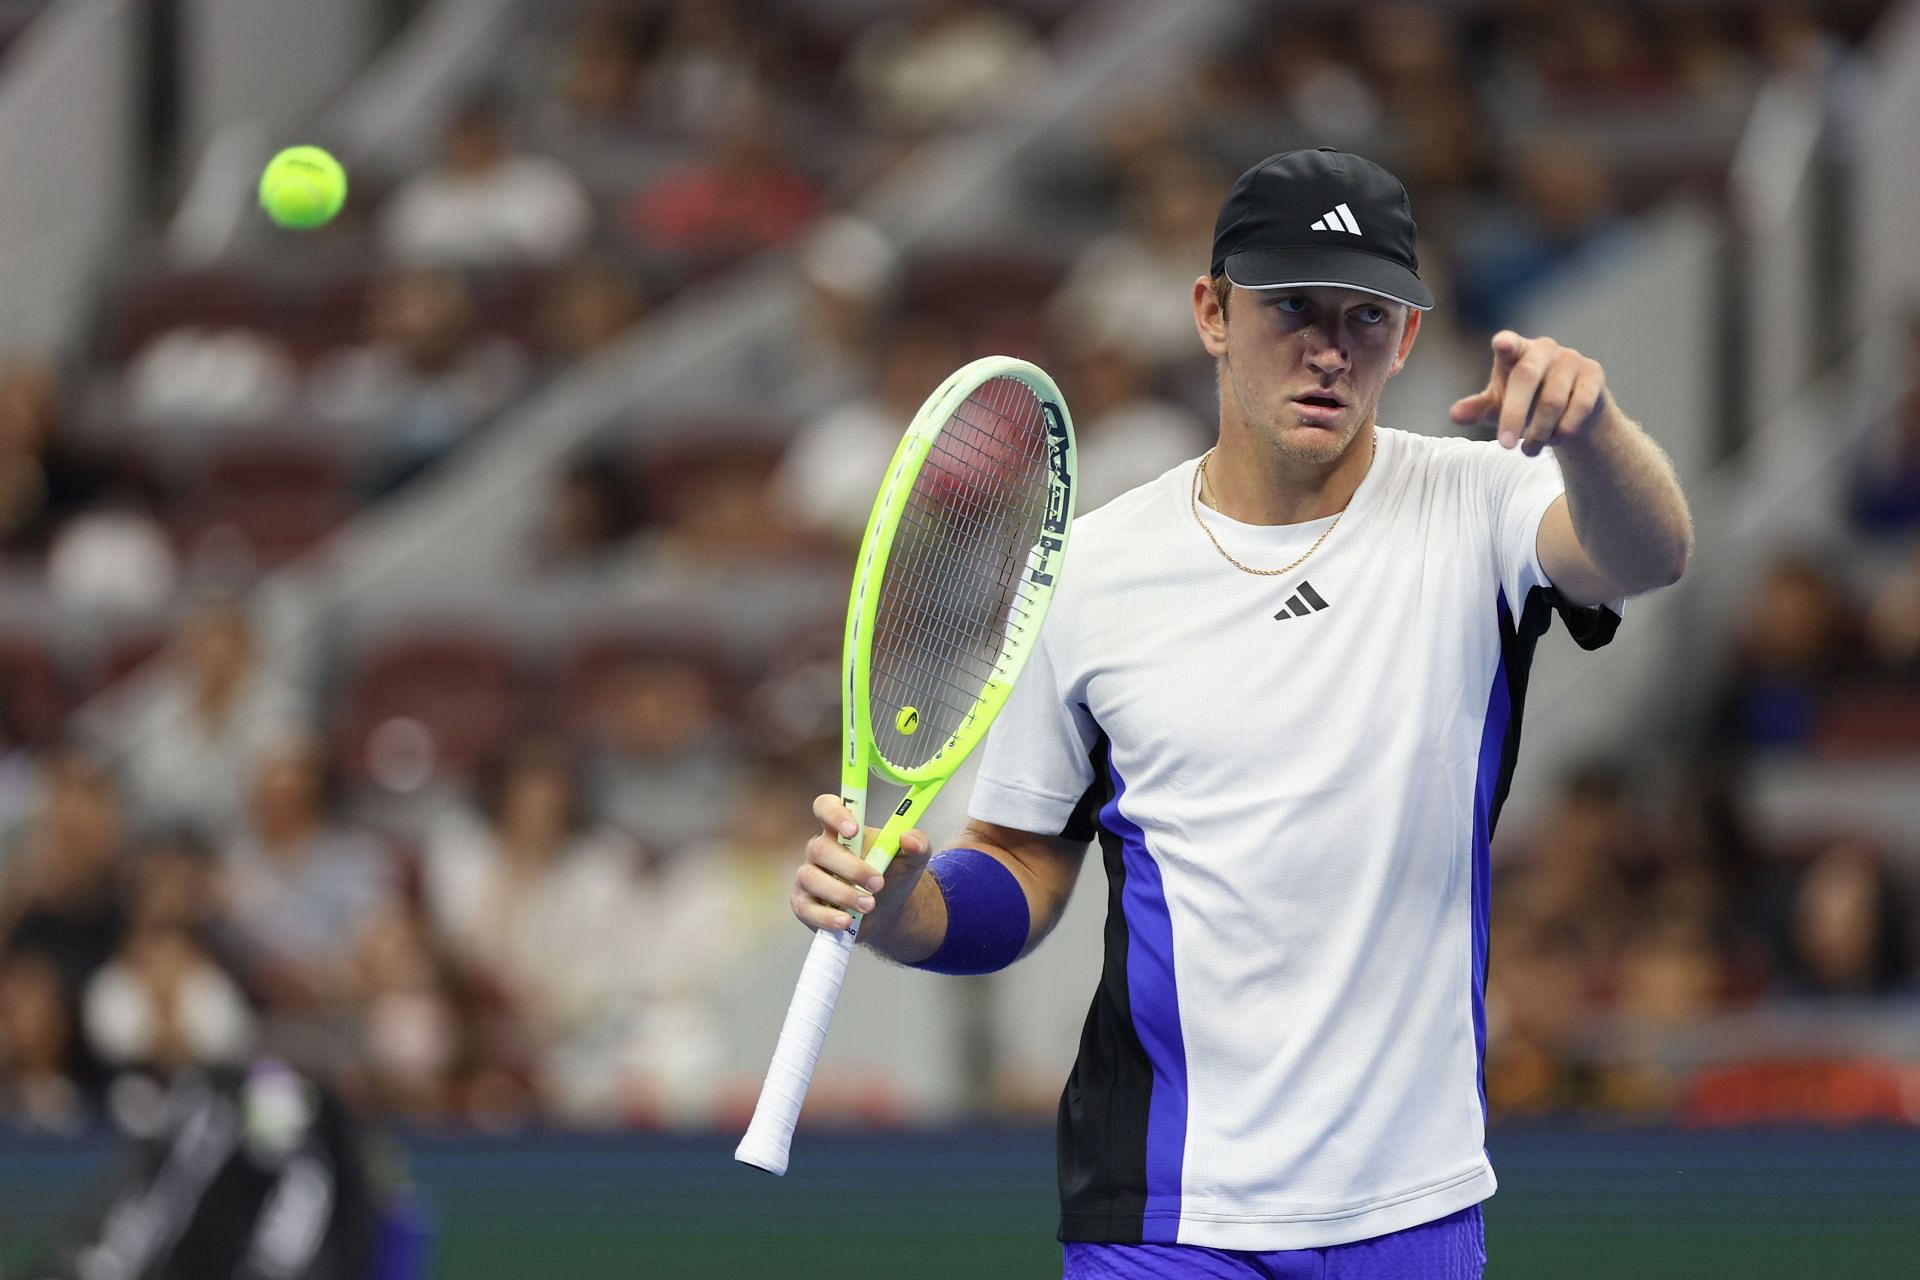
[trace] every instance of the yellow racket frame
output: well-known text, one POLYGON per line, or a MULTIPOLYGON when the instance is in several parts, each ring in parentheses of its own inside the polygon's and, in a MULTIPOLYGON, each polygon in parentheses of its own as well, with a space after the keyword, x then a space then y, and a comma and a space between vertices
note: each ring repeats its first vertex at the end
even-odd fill
MULTIPOLYGON (((1007 356, 988 356, 957 369, 922 405, 895 451, 869 517, 858 556, 844 635, 842 799, 864 829, 870 773, 909 788, 863 856, 866 862, 882 873, 897 853, 900 835, 914 826, 945 783, 983 739, 1027 661, 1056 582, 1074 515, 1077 466, 1072 423, 1064 398, 1050 376, 1032 363, 1007 356), (1038 399, 1047 432, 1048 505, 1027 563, 1026 598, 1029 604, 1027 625, 1010 633, 992 673, 959 728, 922 764, 907 769, 884 757, 873 735, 869 689, 873 634, 881 587, 898 528, 920 471, 942 429, 966 399, 988 381, 1006 377, 1024 383, 1038 399)), ((860 836, 842 839, 842 845, 859 854, 860 836)))

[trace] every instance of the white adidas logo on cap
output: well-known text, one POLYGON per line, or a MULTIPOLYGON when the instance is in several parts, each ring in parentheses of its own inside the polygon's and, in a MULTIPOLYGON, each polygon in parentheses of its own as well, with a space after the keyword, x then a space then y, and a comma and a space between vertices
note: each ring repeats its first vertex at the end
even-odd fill
POLYGON ((1311 225, 1310 229, 1318 231, 1342 231, 1358 236, 1361 232, 1348 205, 1343 201, 1311 225))

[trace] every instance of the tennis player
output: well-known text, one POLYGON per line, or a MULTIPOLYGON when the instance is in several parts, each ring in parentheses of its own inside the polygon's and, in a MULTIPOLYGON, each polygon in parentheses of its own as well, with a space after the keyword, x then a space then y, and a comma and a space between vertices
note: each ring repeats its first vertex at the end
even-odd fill
POLYGON ((1410 204, 1400 181, 1372 162, 1325 148, 1274 155, 1240 177, 1217 218, 1211 268, 1191 289, 1197 333, 1218 367, 1218 445, 1077 521, 1040 645, 988 740, 961 845, 931 858, 924 833, 911 833, 883 882, 830 838, 850 818, 834 795, 815 802, 821 826, 792 889, 795 914, 813 928, 846 929, 849 909, 867 913, 860 940, 905 964, 956 974, 996 970, 1035 947, 1060 917, 1089 839, 1101 842, 1109 885, 1104 968, 1059 1110, 1060 1229, 1067 1277, 1480 1277, 1486 1256, 1479 1204, 1496 1186, 1483 1145, 1489 843, 1516 763, 1530 655, 1557 613, 1583 649, 1610 641, 1627 598, 1677 581, 1691 552, 1690 514, 1667 457, 1610 395, 1601 365, 1547 337, 1495 334, 1487 386, 1452 405, 1454 423, 1496 428, 1497 442, 1417 435, 1375 422, 1381 391, 1408 359, 1432 295, 1419 277, 1410 204))

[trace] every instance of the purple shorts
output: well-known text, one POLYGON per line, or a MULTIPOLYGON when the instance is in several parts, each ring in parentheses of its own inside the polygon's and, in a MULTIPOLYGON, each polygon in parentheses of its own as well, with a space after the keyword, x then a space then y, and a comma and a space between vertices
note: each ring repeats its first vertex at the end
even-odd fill
POLYGON ((1185 1245, 1082 1243, 1065 1243, 1063 1280, 1416 1280, 1481 1280, 1486 1260, 1483 1221, 1478 1204, 1434 1221, 1378 1237, 1335 1246, 1267 1252, 1246 1252, 1185 1245))

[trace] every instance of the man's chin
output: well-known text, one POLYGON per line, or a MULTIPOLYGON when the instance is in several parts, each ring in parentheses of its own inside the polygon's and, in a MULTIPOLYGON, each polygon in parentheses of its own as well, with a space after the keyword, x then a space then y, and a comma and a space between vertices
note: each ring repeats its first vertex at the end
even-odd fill
POLYGON ((1330 426, 1293 419, 1283 423, 1276 435, 1276 443, 1283 452, 1300 458, 1321 461, 1329 461, 1339 458, 1355 435, 1344 426, 1330 426))

